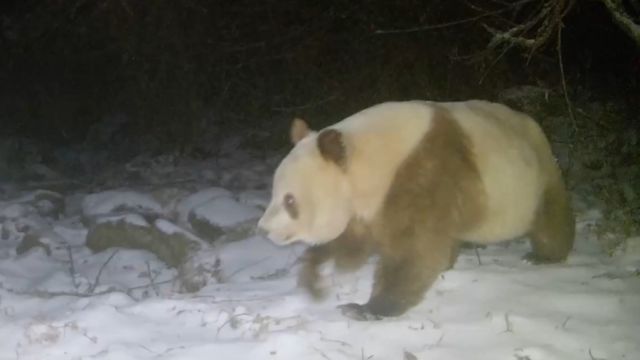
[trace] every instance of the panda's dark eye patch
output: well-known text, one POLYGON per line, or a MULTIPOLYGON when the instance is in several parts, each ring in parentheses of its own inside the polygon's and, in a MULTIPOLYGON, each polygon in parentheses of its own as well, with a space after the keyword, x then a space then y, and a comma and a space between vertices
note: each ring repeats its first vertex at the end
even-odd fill
POLYGON ((296 219, 298 218, 299 212, 296 200, 294 196, 290 193, 286 193, 284 197, 283 201, 285 209, 291 218, 296 219))

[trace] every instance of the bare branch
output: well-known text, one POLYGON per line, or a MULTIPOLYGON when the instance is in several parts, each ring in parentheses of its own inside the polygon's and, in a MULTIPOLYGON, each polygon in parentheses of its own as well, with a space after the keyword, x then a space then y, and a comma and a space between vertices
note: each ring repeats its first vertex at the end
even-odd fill
POLYGON ((486 13, 473 17, 444 23, 428 25, 413 27, 412 28, 400 29, 376 30, 373 34, 386 34, 409 33, 437 29, 449 27, 477 21, 477 20, 500 13, 505 11, 507 9, 502 9, 490 13, 486 13))
POLYGON ((152 272, 149 261, 145 261, 147 269, 147 273, 150 283, 149 285, 154 292, 156 296, 159 296, 159 291, 157 286, 155 282, 155 277, 152 272))
POLYGON ((107 259, 102 265, 99 270, 95 278, 94 282, 91 286, 88 293, 92 294, 96 291, 95 290, 99 284, 100 278, 102 273, 104 269, 113 258, 118 252, 120 250, 116 249, 107 259))
POLYGON ((502 46, 513 45, 523 48, 530 49, 530 56, 537 50, 546 44, 557 29, 562 26, 562 20, 575 4, 575 0, 538 0, 540 3, 537 11, 533 11, 534 15, 518 25, 516 25, 504 30, 499 30, 484 24, 485 29, 493 35, 488 47, 492 49, 502 46), (529 35, 532 31, 534 33, 529 35))
POLYGON ((387 34, 410 33, 443 28, 455 26, 467 23, 474 22, 480 19, 499 14, 505 12, 514 8, 533 1, 535 0, 522 0, 495 11, 486 12, 476 16, 464 19, 449 22, 445 23, 426 25, 409 28, 401 29, 391 29, 383 30, 385 29, 376 30, 373 34, 387 34))
POLYGON ((504 43, 508 43, 509 44, 527 48, 533 47, 535 43, 535 39, 529 39, 515 35, 516 33, 520 33, 525 32, 528 27, 534 23, 525 23, 525 24, 512 28, 508 31, 502 32, 487 25, 482 26, 489 32, 493 34, 493 38, 488 45, 489 48, 495 48, 504 43))
POLYGON ((574 131, 577 131, 577 128, 575 116, 574 116, 572 104, 569 98, 563 61, 562 52, 562 24, 559 24, 557 31, 557 45, 556 49, 558 58, 558 64, 560 72, 562 82, 563 90, 565 101, 570 118, 571 119, 574 131))
MULTIPOLYGON (((600 0, 606 7, 613 19, 615 24, 621 29, 640 47, 640 24, 636 23, 630 14, 625 10, 621 0, 600 0)), ((632 1, 633 7, 638 6, 638 1, 632 1)))
POLYGON ((76 290, 78 289, 78 284, 76 280, 76 273, 74 260, 72 252, 71 246, 67 245, 66 249, 68 254, 70 266, 69 264, 69 271, 73 285, 76 290))

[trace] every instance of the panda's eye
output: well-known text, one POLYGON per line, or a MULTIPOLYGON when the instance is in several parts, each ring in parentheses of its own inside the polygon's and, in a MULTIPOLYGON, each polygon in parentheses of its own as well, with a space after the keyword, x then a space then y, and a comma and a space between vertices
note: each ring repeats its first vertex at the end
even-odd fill
POLYGON ((290 193, 285 194, 283 201, 284 205, 284 206, 287 212, 290 216, 291 218, 296 219, 297 219, 298 215, 298 208, 295 197, 290 193))

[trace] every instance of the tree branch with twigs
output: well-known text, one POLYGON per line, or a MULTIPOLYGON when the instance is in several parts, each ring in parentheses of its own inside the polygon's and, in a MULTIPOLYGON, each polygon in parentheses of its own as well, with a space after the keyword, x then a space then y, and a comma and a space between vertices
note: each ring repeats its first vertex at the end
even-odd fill
MULTIPOLYGON (((526 12, 527 16, 520 19, 510 19, 500 11, 500 20, 510 25, 500 28, 483 23, 482 25, 492 36, 488 47, 494 49, 502 47, 510 47, 515 46, 529 50, 531 55, 552 39, 552 35, 558 32, 564 18, 576 5, 576 0, 535 0, 526 2, 522 6, 536 7, 526 12)), ((605 6, 614 23, 640 47, 640 0, 630 0, 626 2, 622 0, 597 0, 605 6)), ((489 14, 490 11, 475 7, 475 8, 489 14)), ((513 17, 517 16, 517 10, 513 17)))
POLYGON ((491 26, 485 23, 483 26, 492 36, 488 46, 491 49, 510 48, 514 46, 528 50, 530 55, 543 47, 562 26, 562 20, 574 6, 576 2, 575 0, 536 0, 538 1, 528 2, 525 6, 535 7, 535 9, 526 12, 528 16, 518 19, 521 9, 517 9, 512 13, 513 19, 510 19, 505 16, 501 16, 501 20, 509 25, 505 28, 501 29, 495 26, 491 26))
MULTIPOLYGON (((500 28, 486 23, 481 24, 492 36, 487 47, 492 50, 498 50, 504 53, 514 47, 520 48, 528 52, 529 58, 555 38, 552 36, 556 34, 555 40, 559 69, 562 81, 564 95, 568 111, 575 127, 575 120, 568 94, 562 57, 562 37, 563 19, 576 6, 576 0, 535 0, 523 3, 520 7, 507 12, 501 12, 497 14, 498 22, 507 25, 500 28), (524 11, 521 7, 528 7, 524 11)), ((629 0, 626 4, 621 0, 598 0, 605 6, 612 18, 614 23, 621 29, 640 47, 640 25, 637 19, 632 16, 630 11, 640 13, 640 0, 629 0)), ((473 8, 487 13, 491 13, 476 6, 473 8)))
MULTIPOLYGON (((606 7, 612 18, 614 23, 622 30, 635 42, 638 47, 640 47, 640 16, 635 18, 629 12, 621 0, 600 0, 604 5, 606 7)), ((632 10, 640 14, 640 1, 636 0, 629 0, 629 10, 632 10)))

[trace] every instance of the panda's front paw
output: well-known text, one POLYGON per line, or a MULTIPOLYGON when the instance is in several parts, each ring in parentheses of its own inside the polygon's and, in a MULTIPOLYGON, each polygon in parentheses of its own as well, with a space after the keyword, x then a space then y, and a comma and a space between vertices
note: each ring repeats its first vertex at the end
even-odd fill
POLYGON ((323 287, 319 284, 314 283, 312 284, 305 284, 304 287, 305 289, 314 301, 318 302, 326 299, 328 295, 328 290, 323 287))
POLYGON ((321 277, 317 272, 315 268, 306 268, 299 274, 298 281, 298 285, 307 291, 308 294, 316 301, 324 300, 327 296, 327 291, 322 284, 321 277))
POLYGON ((365 305, 354 303, 349 303, 347 304, 339 305, 338 307, 341 311, 343 315, 354 320, 361 321, 372 321, 381 320, 383 317, 379 315, 372 313, 366 304, 365 305))

